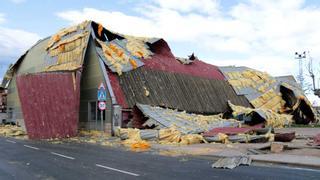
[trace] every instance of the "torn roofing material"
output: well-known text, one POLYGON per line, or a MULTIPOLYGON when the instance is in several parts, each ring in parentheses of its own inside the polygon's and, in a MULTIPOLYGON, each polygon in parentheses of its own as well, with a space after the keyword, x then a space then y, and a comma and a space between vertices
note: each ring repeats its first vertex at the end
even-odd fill
POLYGON ((278 113, 286 113, 293 114, 295 119, 296 123, 301 123, 306 124, 310 122, 315 120, 315 114, 313 109, 310 103, 299 86, 293 82, 292 78, 282 77, 277 79, 271 76, 264 72, 262 72, 246 67, 240 67, 229 66, 225 67, 220 67, 221 72, 224 74, 227 80, 239 96, 240 95, 244 95, 248 99, 250 103, 254 108, 258 108, 266 110, 271 110, 278 113))
POLYGON ((149 105, 137 104, 137 106, 142 112, 145 116, 149 118, 144 124, 144 126, 155 126, 160 129, 165 128, 175 127, 184 134, 196 134, 204 132, 216 127, 222 127, 239 126, 239 121, 232 119, 224 119, 219 115, 204 116, 204 115, 191 114, 174 110, 157 107, 154 107, 149 105))

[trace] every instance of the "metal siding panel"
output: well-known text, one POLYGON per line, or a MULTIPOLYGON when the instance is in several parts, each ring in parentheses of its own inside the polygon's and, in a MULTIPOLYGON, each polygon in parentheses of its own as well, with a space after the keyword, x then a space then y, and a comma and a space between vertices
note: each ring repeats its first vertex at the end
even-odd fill
POLYGON ((249 103, 245 97, 236 95, 232 87, 224 80, 208 79, 197 77, 189 75, 152 70, 142 67, 133 71, 125 73, 119 77, 119 81, 130 108, 132 107, 137 103, 147 104, 157 106, 161 106, 198 113, 206 113, 210 114, 223 112, 227 110, 227 101, 230 100, 236 104, 250 107, 249 103), (146 86, 151 93, 148 97, 144 95, 143 86, 146 86), (165 86, 165 90, 160 88, 165 86))
POLYGON ((43 73, 17 76, 17 85, 26 127, 29 138, 34 139, 60 138, 63 137, 74 136, 77 134, 79 107, 80 73, 77 74, 75 81, 73 80, 72 73, 68 72, 69 73, 43 73), (77 88, 74 90, 74 82, 77 88))

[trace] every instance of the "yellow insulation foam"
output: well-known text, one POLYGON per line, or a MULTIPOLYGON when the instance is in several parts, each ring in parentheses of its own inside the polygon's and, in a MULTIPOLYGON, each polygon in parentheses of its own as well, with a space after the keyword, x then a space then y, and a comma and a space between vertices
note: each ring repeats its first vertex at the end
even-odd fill
POLYGON ((78 30, 83 30, 88 26, 89 22, 90 21, 85 21, 81 23, 81 24, 73 26, 66 28, 61 29, 60 31, 51 37, 48 43, 47 48, 47 49, 51 48, 54 44, 60 41, 61 37, 62 37, 77 31, 78 30))
POLYGON ((131 65, 132 68, 135 69, 137 68, 137 64, 135 60, 131 59, 125 52, 122 48, 120 48, 115 45, 111 43, 108 45, 105 43, 99 40, 98 41, 98 42, 102 48, 104 55, 107 61, 115 68, 118 75, 122 75, 122 71, 123 65, 131 65))
POLYGON ((125 37, 127 41, 126 47, 129 52, 133 55, 137 57, 147 59, 151 57, 152 53, 147 47, 146 43, 148 40, 148 38, 138 37, 136 37, 125 35, 125 37))
MULTIPOLYGON (((281 128, 285 126, 286 125, 290 125, 292 122, 292 115, 280 114, 273 111, 269 109, 258 108, 257 110, 262 111, 266 116, 266 126, 269 126, 275 128, 281 128)), ((229 103, 230 106, 233 111, 232 114, 235 116, 237 116, 241 114, 248 114, 255 110, 256 109, 253 109, 240 106, 232 105, 234 104, 229 103)))
POLYGON ((172 144, 179 143, 181 139, 181 132, 174 127, 169 127, 171 128, 161 129, 159 131, 159 143, 162 144, 172 144))

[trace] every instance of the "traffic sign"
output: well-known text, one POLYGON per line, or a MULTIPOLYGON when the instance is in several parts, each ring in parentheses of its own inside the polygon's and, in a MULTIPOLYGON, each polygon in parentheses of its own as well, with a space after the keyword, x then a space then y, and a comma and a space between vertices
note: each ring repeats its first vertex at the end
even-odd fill
POLYGON ((99 89, 97 94, 98 98, 97 96, 98 100, 99 101, 106 101, 106 91, 103 89, 99 89))
POLYGON ((102 111, 106 109, 106 103, 104 101, 100 101, 98 104, 98 108, 102 111))
POLYGON ((99 87, 98 88, 97 97, 98 101, 106 101, 106 91, 105 87, 103 83, 100 83, 99 87))
POLYGON ((98 88, 99 89, 105 89, 104 83, 101 82, 98 88))

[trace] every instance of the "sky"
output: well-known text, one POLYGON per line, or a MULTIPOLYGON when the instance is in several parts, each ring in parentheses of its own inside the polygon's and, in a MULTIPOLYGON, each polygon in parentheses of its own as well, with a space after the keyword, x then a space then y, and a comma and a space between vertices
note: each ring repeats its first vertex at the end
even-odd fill
MULTIPOLYGON (((311 56, 313 60, 314 70, 317 77, 320 77, 320 1, 314 0, 190 0, 119 0, 115 1, 105 0, 0 0, 0 78, 2 78, 9 64, 14 62, 29 48, 40 39, 47 37, 55 33, 60 29, 85 20, 93 20, 103 24, 106 28, 120 33, 138 36, 157 37, 163 38, 168 42, 171 49, 176 56, 185 57, 193 52, 202 60, 208 63, 222 66, 227 65, 246 66, 267 72, 274 76, 287 75, 298 75, 298 62, 295 58, 295 52, 309 52, 307 57, 303 62, 305 78, 310 82, 308 75, 307 66, 311 56)), ((320 100, 310 93, 308 97, 320 105, 320 100)), ((319 78, 315 82, 320 85, 319 78)))

